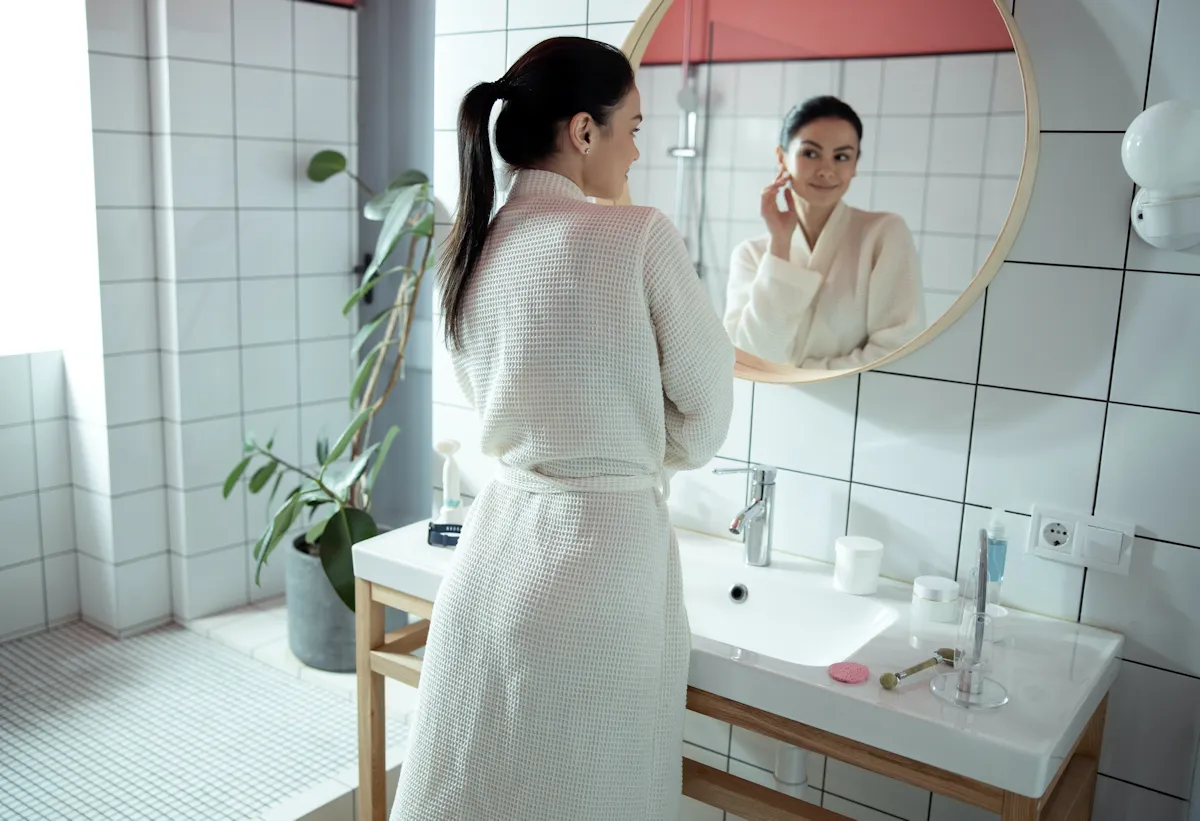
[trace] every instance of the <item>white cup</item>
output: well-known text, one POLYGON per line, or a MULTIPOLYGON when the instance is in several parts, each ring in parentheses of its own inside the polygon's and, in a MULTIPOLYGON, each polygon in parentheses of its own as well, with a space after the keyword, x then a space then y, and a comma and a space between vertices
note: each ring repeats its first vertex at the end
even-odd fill
POLYGON ((873 538, 854 536, 842 536, 835 540, 835 555, 834 586, 837 590, 855 595, 873 595, 876 591, 882 562, 883 544, 873 538))

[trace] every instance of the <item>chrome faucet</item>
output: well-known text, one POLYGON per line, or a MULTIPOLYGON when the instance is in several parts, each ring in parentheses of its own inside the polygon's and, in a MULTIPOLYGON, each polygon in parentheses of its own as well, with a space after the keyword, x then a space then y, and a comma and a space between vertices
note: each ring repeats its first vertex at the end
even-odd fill
POLYGON ((757 464, 742 468, 714 469, 715 474, 751 473, 751 503, 736 516, 730 526, 730 532, 743 537, 746 565, 764 567, 769 565, 773 538, 774 491, 777 471, 775 467, 757 464))

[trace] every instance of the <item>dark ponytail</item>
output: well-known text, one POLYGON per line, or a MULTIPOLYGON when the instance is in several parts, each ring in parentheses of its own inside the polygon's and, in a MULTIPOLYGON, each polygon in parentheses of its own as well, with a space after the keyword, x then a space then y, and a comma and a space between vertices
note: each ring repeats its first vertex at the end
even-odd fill
POLYGON ((506 101, 497 119, 495 140, 499 156, 512 168, 531 168, 549 159, 557 150, 560 127, 577 114, 586 111, 599 126, 605 126, 613 109, 617 108, 634 85, 634 73, 625 55, 613 46, 579 37, 558 37, 540 42, 519 59, 499 81, 479 84, 466 93, 459 110, 458 131, 460 173, 458 210, 439 272, 445 339, 450 349, 458 349, 461 339, 461 317, 470 278, 482 255, 496 198, 495 179, 489 136, 490 111, 498 100, 506 101))

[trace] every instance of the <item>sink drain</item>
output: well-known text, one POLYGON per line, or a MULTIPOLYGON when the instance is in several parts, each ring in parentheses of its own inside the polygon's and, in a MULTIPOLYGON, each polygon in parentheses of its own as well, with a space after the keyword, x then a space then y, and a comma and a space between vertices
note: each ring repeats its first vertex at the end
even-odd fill
POLYGON ((732 586, 729 592, 729 596, 732 601, 737 604, 744 603, 748 598, 749 592, 747 587, 743 584, 738 583, 732 586))

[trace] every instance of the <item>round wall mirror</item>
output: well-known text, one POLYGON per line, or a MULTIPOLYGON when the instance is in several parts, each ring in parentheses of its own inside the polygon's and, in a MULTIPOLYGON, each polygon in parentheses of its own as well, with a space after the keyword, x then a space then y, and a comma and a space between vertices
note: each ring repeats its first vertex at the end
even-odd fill
POLYGON ((625 51, 637 70, 644 122, 640 161, 629 174, 629 201, 662 209, 683 233, 700 278, 738 351, 738 377, 764 382, 811 382, 886 365, 926 344, 961 316, 984 291, 1015 239, 1033 184, 1039 135, 1037 99, 1028 54, 1005 0, 850 0, 839 4, 805 0, 651 0, 626 41, 625 51))

